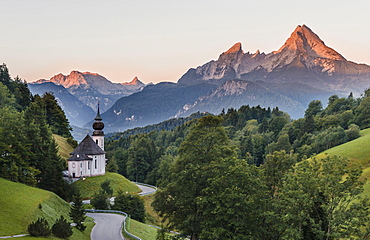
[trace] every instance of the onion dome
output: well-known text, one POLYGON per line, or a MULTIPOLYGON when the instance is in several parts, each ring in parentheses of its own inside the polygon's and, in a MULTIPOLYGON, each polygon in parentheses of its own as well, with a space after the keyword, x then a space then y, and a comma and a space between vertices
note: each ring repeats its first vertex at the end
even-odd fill
POLYGON ((104 128, 104 123, 100 120, 102 120, 102 118, 100 114, 99 102, 98 104, 98 108, 96 118, 95 116, 95 121, 92 126, 94 130, 93 135, 94 136, 100 136, 98 135, 104 136, 104 132, 102 131, 104 128))

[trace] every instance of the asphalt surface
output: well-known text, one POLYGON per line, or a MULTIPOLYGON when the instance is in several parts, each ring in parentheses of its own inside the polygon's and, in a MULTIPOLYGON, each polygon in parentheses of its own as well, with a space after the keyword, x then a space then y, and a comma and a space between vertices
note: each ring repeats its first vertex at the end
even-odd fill
POLYGON ((143 191, 138 194, 138 195, 142 196, 150 194, 156 192, 156 189, 155 189, 151 187, 146 186, 138 184, 135 184, 143 191))
MULTIPOLYGON (((103 213, 86 213, 87 216, 94 218, 96 224, 93 228, 91 234, 91 240, 124 240, 122 235, 122 231, 123 221, 125 220, 125 216, 117 214, 103 213)), ((143 191, 138 194, 144 196, 145 195, 153 193, 157 190, 156 189, 138 184, 136 185, 143 191)), ((84 203, 90 203, 90 200, 85 200, 84 203)), ((112 204, 114 201, 114 197, 111 200, 112 204)))
POLYGON ((86 213, 87 216, 94 218, 94 220, 96 224, 92 230, 91 235, 91 240, 124 240, 123 236, 122 235, 122 231, 123 221, 125 220, 125 216, 117 214, 101 213, 86 213))

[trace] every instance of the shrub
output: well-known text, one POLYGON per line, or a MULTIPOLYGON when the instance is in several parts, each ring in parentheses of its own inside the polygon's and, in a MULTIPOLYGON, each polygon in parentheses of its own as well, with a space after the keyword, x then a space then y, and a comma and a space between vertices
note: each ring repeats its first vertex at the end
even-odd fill
POLYGON ((73 234, 73 233, 72 229, 70 225, 62 215, 60 218, 61 219, 58 219, 52 227, 51 232, 52 230, 53 235, 59 238, 67 238, 73 234))
POLYGON ((45 237, 50 235, 51 233, 48 222, 43 218, 38 218, 38 220, 36 222, 32 222, 28 227, 28 231, 31 236, 37 236, 35 237, 41 236, 45 237))

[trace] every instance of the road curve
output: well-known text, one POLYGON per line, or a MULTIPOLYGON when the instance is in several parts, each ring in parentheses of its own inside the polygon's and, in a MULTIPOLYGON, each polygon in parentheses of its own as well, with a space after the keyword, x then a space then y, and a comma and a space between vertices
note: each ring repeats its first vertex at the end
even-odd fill
POLYGON ((86 213, 87 216, 94 218, 96 224, 93 228, 91 234, 91 239, 94 240, 124 240, 123 236, 122 235, 122 231, 123 221, 125 220, 125 216, 117 214, 101 213, 86 213))
POLYGON ((136 183, 136 185, 142 190, 139 194, 138 192, 138 195, 142 196, 154 193, 156 192, 156 189, 155 188, 143 185, 139 184, 141 183, 136 183))

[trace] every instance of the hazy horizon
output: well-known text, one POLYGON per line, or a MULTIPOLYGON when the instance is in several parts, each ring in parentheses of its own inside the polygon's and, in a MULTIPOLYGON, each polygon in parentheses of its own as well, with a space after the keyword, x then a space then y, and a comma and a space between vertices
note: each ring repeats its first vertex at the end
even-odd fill
POLYGON ((49 79, 53 76, 60 73, 67 75, 73 70, 84 72, 98 73, 113 82, 130 82, 136 75, 143 83, 168 81, 175 82, 190 68, 194 68, 209 61, 217 59, 219 55, 237 42, 241 42, 244 52, 262 52, 269 53, 280 48, 298 25, 306 24, 330 47, 342 54, 346 59, 354 62, 370 64, 370 50, 367 45, 370 40, 370 31, 367 31, 370 17, 367 12, 369 3, 357 1, 346 2, 328 1, 308 1, 298 4, 292 1, 262 1, 256 2, 238 1, 218 2, 208 0, 179 2, 166 0, 158 1, 143 1, 129 2, 116 0, 100 1, 74 0, 56 1, 36 0, 32 1, 16 0, 4 0, 1 5, 5 10, 0 18, 4 25, 2 29, 0 50, 1 54, 1 63, 6 63, 13 77, 18 76, 30 83, 39 79, 49 79))

